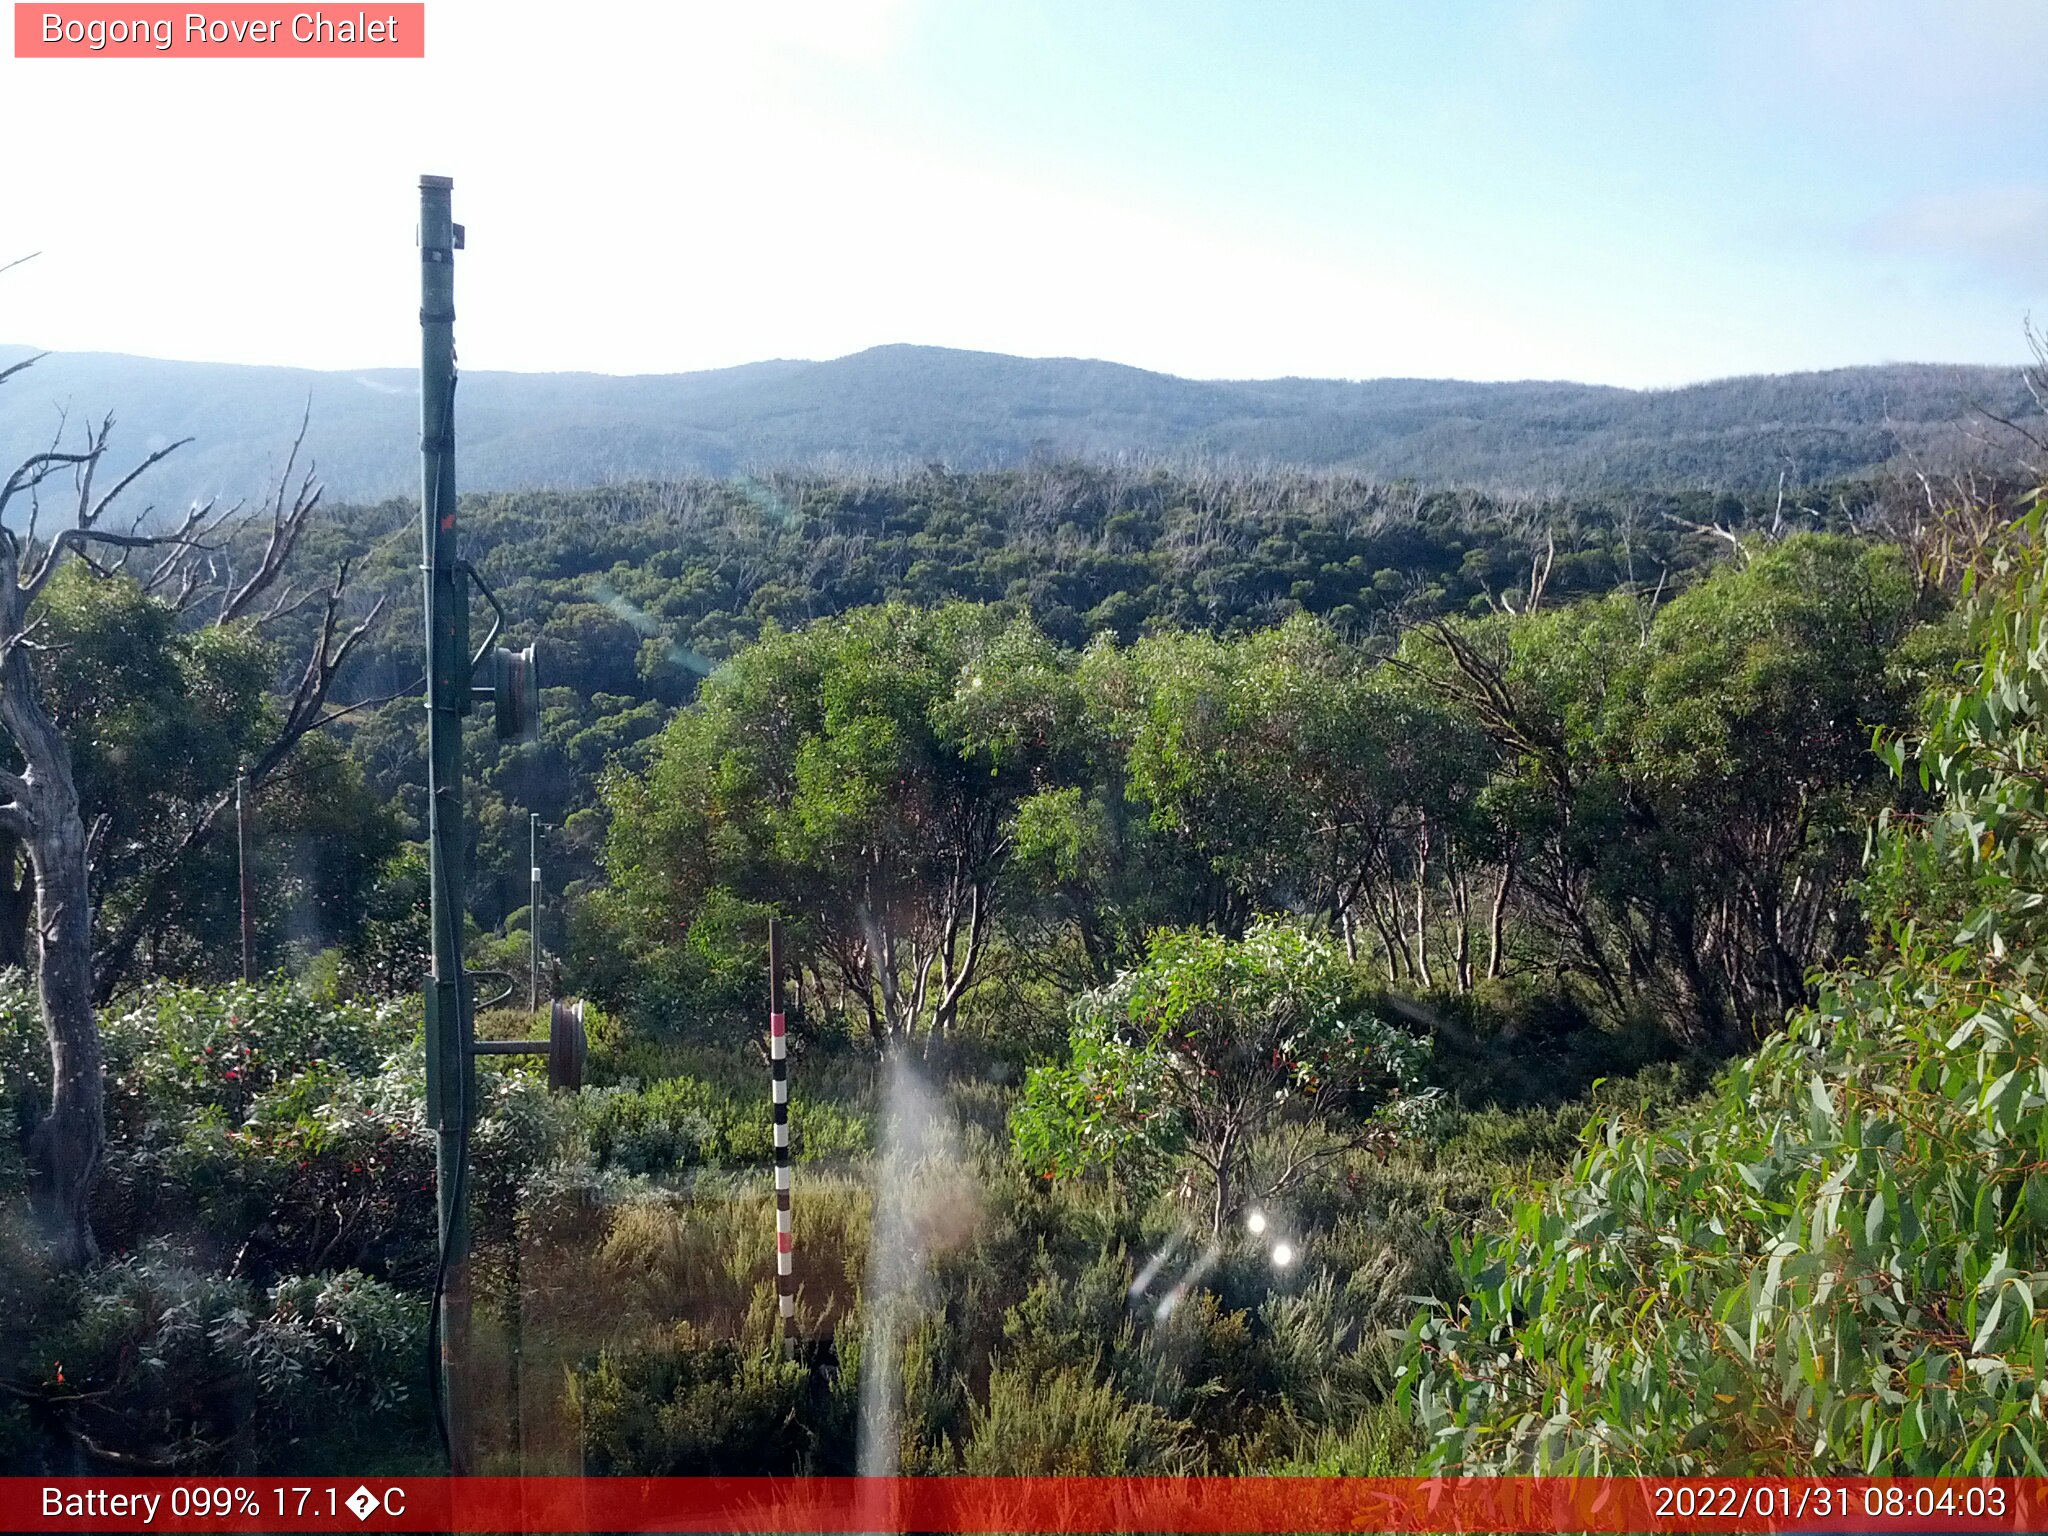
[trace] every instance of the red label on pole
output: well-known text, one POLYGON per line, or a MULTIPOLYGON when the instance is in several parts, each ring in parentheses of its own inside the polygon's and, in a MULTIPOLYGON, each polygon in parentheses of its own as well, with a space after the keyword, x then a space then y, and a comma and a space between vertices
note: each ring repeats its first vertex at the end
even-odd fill
POLYGON ((425 3, 380 3, 365 9, 249 3, 224 3, 190 7, 160 4, 63 4, 18 0, 14 7, 14 53, 17 58, 423 58, 425 54, 425 3))

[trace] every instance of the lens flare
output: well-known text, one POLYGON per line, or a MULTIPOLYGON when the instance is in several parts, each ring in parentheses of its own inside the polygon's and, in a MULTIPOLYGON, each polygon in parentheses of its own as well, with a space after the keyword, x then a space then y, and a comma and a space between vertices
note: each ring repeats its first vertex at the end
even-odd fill
POLYGON ((1146 1292, 1166 1264, 1182 1245, 1179 1233, 1170 1233, 1165 1244, 1145 1265, 1129 1287, 1129 1295, 1134 1300, 1146 1292))

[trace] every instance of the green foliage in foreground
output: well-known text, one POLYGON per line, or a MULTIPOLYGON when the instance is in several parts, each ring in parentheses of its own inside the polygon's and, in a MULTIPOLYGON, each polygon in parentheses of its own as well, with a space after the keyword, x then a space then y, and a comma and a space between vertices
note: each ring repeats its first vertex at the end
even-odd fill
MULTIPOLYGON (((68 1318, 47 1337, 42 1381, 50 1408, 94 1444, 125 1446, 142 1439, 158 1464, 176 1467, 211 1461, 227 1446, 245 1466, 305 1465, 303 1443, 318 1439, 334 1451, 374 1421, 387 1436, 402 1423, 424 1433, 419 1370, 427 1308, 423 1300, 353 1270, 284 1279, 262 1290, 183 1262, 167 1249, 153 1247, 68 1282, 68 1318)), ((353 1453, 372 1450, 366 1436, 353 1453)))
MULTIPOLYGON (((490 1341, 518 1307, 526 1382, 571 1383, 587 1466, 617 1471, 855 1469, 864 1357, 878 1314, 900 1324, 900 1464, 905 1471, 1406 1471, 1413 1440, 1390 1400, 1391 1347, 1419 1294, 1454 1294, 1437 1221, 1456 1231, 1487 1217, 1491 1190, 1554 1172, 1587 1109, 1447 1111, 1427 1137, 1338 1155, 1273 1213, 1298 1252, 1290 1267, 1230 1231, 1210 1250, 1206 1208, 1089 1178, 1041 1185, 998 1137, 1016 1092, 972 1073, 932 1077, 930 1102, 959 1150, 910 1171, 918 1216, 906 1233, 876 1220, 876 1190, 899 1173, 869 1150, 879 1118, 870 1060, 815 1047, 798 1058, 800 1321, 811 1368, 783 1366, 776 1344, 765 1078, 760 1055, 623 1038, 593 1020, 593 1088, 549 1095, 528 1069, 491 1067, 475 1150, 480 1336, 490 1341), (909 1243, 918 1283, 889 1303, 873 1264, 909 1243)), ((275 983, 210 989, 159 986, 102 1015, 114 1081, 107 1174, 97 1215, 109 1258, 74 1278, 37 1273, 5 1222, 19 1208, 20 1164, 0 1159, 0 1376, 25 1409, 0 1415, 0 1466, 19 1471, 73 1465, 82 1444, 179 1471, 428 1469, 437 1455, 420 1373, 433 1237, 432 1140, 421 1121, 418 1020, 410 1004, 334 1004, 275 983)), ((0 983, 0 1091, 32 1101, 39 1030, 31 995, 0 983)), ((1683 1085, 1644 1079, 1602 1090, 1665 1106, 1683 1085)), ((1286 1151, 1271 1134, 1255 1149, 1254 1171, 1286 1151)), ((509 1015, 485 1020, 499 1034, 525 1027, 509 1015)))
MULTIPOLYGON (((1405 1383, 1440 1469, 1754 1473, 2043 1474, 2048 1411, 2048 1018, 2041 996, 2048 923, 2048 749, 2048 573, 2037 550, 2025 555, 2010 594, 1978 614, 1979 658, 1960 689, 1931 708, 1920 739, 1886 744, 1895 769, 1912 763, 1939 806, 1923 819, 1879 823, 1870 891, 1881 940, 1872 956, 1829 977, 1815 1006, 1722 1081, 1714 1107, 1682 1128, 1652 1132, 1617 1122, 1594 1134, 1572 1178, 1548 1199, 1517 1208, 1509 1231, 1458 1251, 1469 1308, 1426 1318, 1413 1335, 1405 1383)), ((2038 537, 2039 512, 2020 531, 2038 537)))

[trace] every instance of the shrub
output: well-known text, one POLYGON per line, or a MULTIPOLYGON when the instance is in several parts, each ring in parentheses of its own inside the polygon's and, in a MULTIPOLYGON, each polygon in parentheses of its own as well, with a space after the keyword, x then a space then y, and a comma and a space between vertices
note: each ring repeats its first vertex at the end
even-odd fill
POLYGON ((43 1341, 47 1393, 56 1413, 74 1432, 124 1454, 191 1468, 239 1462, 275 1469, 351 1415, 375 1414, 385 1435, 417 1413, 425 1303, 355 1272, 286 1278, 262 1293, 221 1276, 193 1269, 160 1245, 85 1273, 73 1280, 68 1319, 43 1341))
POLYGON ((417 1035, 416 1005, 400 1002, 371 1005, 317 1001, 294 982, 278 981, 207 988, 165 984, 148 987, 124 1007, 102 1017, 110 1064, 109 1097, 115 1111, 173 1118, 212 1109, 239 1123, 259 1094, 298 1074, 328 1066, 353 1076, 370 1074, 417 1035))
MULTIPOLYGON (((157 988, 110 1021, 110 1102, 116 1106, 95 1213, 103 1237, 116 1249, 172 1232, 248 1277, 353 1267, 419 1284, 432 1272, 435 1227, 435 1138, 425 1124, 422 1056, 402 1005, 318 1004, 287 984, 251 990, 237 985, 214 992, 193 988, 157 988)), ((523 1188, 537 1170, 567 1150, 567 1117, 531 1071, 488 1062, 479 1074, 479 1118, 471 1139, 471 1201, 480 1237, 506 1236, 523 1188)))
MULTIPOLYGON (((599 1166, 649 1176, 671 1175, 692 1167, 765 1166, 773 1157, 772 1122, 768 1096, 768 1076, 765 1065, 743 1091, 736 1094, 691 1076, 670 1076, 643 1086, 632 1082, 583 1090, 577 1106, 591 1154, 599 1166)), ((790 1110, 792 1152, 800 1162, 865 1150, 870 1138, 866 1120, 834 1101, 814 1094, 793 1095, 790 1110)))
POLYGON ((1645 1130, 1619 1119, 1594 1128, 1572 1177, 1548 1198, 1518 1205, 1509 1232, 1456 1249, 1469 1307, 1422 1320, 1404 1367, 1435 1468, 1473 1470, 1962 1475, 2046 1473, 2048 1317, 2037 1301, 2048 1280, 2048 1018, 2037 999, 2048 928, 2048 791, 2040 719, 2048 710, 2048 579, 2036 544, 2006 597, 1977 616, 1982 657, 1959 690, 1930 704, 1921 739, 1885 746, 1895 771, 1913 764, 1939 805, 1920 820, 1881 821, 1874 836, 1879 944, 1870 958, 1826 977, 1817 1004, 1722 1080, 1709 1110, 1672 1130, 1645 1130))
POLYGON ((1374 1329, 1354 1303, 1348 1284, 1340 1288, 1334 1273, 1327 1269, 1294 1292, 1274 1295, 1259 1310, 1268 1373, 1291 1415, 1320 1431, 1339 1428, 1390 1396, 1396 1361, 1384 1333, 1374 1329))
POLYGON ((1289 1458, 1272 1469, 1275 1474, 1326 1477, 1404 1477, 1414 1475, 1417 1455, 1417 1437, 1405 1409, 1389 1398, 1365 1410, 1348 1427, 1320 1429, 1289 1458))
POLYGON ((1182 1427, 1156 1406, 1123 1398, 1114 1387, 1081 1370, 1063 1369, 1042 1376, 997 1368, 990 1376, 987 1401, 975 1407, 962 1459, 963 1471, 970 1476, 1044 1475, 1061 1476, 1175 1475, 1192 1471, 1200 1462, 1182 1427))
POLYGON ((1068 1063, 1033 1068, 1013 1121, 1014 1148, 1025 1166, 1058 1177, 1105 1165, 1144 1183, 1181 1155, 1200 1165, 1213 1187, 1212 1233, 1249 1199, 1281 1196, 1342 1152, 1392 1127, 1365 1125, 1365 1116, 1394 1107, 1417 1084, 1429 1045, 1358 1006, 1341 952, 1327 940, 1278 919, 1260 919, 1240 941, 1196 930, 1155 934, 1145 964, 1077 1002, 1068 1063), (1265 1181, 1247 1163, 1260 1138, 1291 1137, 1295 1145, 1265 1181))
POLYGON ((579 1107, 593 1158, 600 1164, 634 1174, 666 1174, 716 1158, 719 1132, 711 1117, 718 1106, 705 1085, 688 1078, 673 1078, 645 1087, 616 1087, 585 1090, 579 1107))
POLYGON ((811 1374, 801 1362, 783 1362, 765 1345, 704 1338, 684 1323, 662 1344, 606 1353, 572 1385, 572 1404, 582 1415, 586 1471, 651 1476, 789 1474, 807 1470, 816 1448, 815 1431, 804 1421, 811 1374))

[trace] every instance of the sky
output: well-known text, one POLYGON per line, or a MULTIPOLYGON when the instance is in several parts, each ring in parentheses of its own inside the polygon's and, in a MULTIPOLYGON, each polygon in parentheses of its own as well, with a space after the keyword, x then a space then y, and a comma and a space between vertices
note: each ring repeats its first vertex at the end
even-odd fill
POLYGON ((0 97, 13 128, 0 160, 0 261, 40 253, 0 276, 0 343, 352 370, 417 362, 416 177, 449 174, 469 242, 457 265, 458 345, 466 368, 676 373, 773 357, 827 358, 894 341, 1116 361, 1189 376, 1560 378, 1638 386, 1886 361, 2016 362, 2029 314, 2048 314, 2048 99, 2035 76, 2048 47, 2048 5, 2029 0, 1681 4, 1673 0, 657 0, 428 0, 425 60, 0 60, 0 97))

